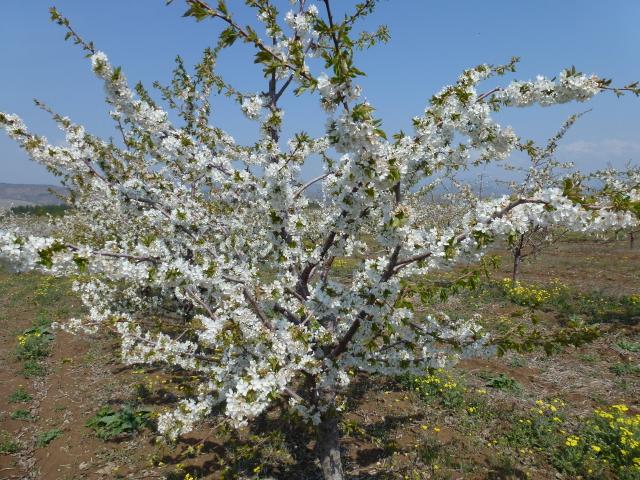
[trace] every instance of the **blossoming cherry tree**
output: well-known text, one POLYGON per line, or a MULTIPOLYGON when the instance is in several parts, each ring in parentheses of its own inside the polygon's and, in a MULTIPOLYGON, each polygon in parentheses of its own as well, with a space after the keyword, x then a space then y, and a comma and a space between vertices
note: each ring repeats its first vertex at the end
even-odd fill
POLYGON ((159 418, 158 429, 171 439, 189 431, 218 404, 235 427, 244 426, 282 398, 302 417, 317 427, 317 456, 326 479, 342 479, 336 397, 355 372, 390 375, 418 372, 452 363, 461 356, 490 352, 495 344, 475 320, 419 313, 413 280, 463 262, 479 263, 492 241, 538 227, 558 225, 580 232, 636 225, 640 202, 638 183, 610 182, 596 193, 577 182, 539 185, 522 195, 504 196, 472 204, 446 225, 429 222, 425 192, 454 171, 475 164, 502 161, 522 146, 516 132, 495 122, 492 115, 503 108, 583 102, 604 91, 639 93, 635 83, 615 90, 608 80, 569 69, 552 78, 517 81, 480 93, 481 82, 514 71, 515 60, 503 66, 481 65, 464 71, 455 82, 434 95, 422 114, 413 119, 414 132, 387 137, 372 105, 364 99, 356 79, 363 74, 354 64, 357 51, 388 39, 386 27, 354 34, 359 20, 373 12, 375 0, 364 0, 338 19, 329 0, 305 1, 246 0, 258 17, 254 25, 241 25, 223 0, 214 6, 198 0, 188 0, 188 16, 219 21, 224 27, 214 48, 207 49, 192 74, 178 58, 170 86, 157 85, 162 100, 155 100, 143 86, 130 87, 121 69, 112 65, 105 54, 81 38, 55 9, 51 16, 88 55, 94 74, 102 81, 120 139, 105 141, 43 105, 67 136, 64 145, 52 144, 29 130, 17 116, 0 112, 0 125, 35 160, 57 175, 68 189, 70 209, 49 237, 30 236, 18 229, 0 230, 0 255, 20 269, 36 268, 58 275, 75 275, 75 288, 87 308, 87 317, 70 319, 63 328, 90 333, 105 329, 120 335, 123 362, 175 366, 200 379, 196 394, 159 418), (262 67, 266 90, 244 93, 224 81, 214 70, 220 53, 241 41, 255 48, 255 62, 262 67), (280 138, 284 119, 280 100, 289 93, 315 95, 326 113, 326 130, 317 139, 302 131, 286 141, 280 138), (214 91, 229 96, 259 128, 259 136, 253 144, 240 144, 213 121, 210 100, 214 91), (347 279, 335 277, 334 259, 348 259, 354 266, 347 279), (304 179, 302 166, 311 162, 321 163, 322 175, 312 180, 304 179), (306 194, 312 185, 321 187, 322 197, 313 205, 306 194), (279 3, 291 9, 282 15, 279 3))

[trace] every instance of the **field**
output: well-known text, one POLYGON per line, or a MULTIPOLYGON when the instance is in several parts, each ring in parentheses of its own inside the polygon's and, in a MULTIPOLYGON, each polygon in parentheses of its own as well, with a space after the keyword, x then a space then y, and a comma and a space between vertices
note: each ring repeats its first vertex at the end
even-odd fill
MULTIPOLYGON (((508 353, 501 358, 467 359, 450 371, 432 371, 421 377, 373 379, 355 375, 350 390, 341 397, 344 414, 342 424, 343 452, 349 479, 552 479, 557 478, 640 479, 640 325, 640 249, 630 249, 626 242, 596 243, 592 240, 578 239, 561 243, 531 263, 525 263, 519 288, 503 282, 510 269, 506 256, 499 267, 475 289, 449 298, 440 307, 453 315, 481 314, 488 328, 499 334, 505 331, 539 332, 543 336, 581 321, 588 325, 581 331, 588 342, 578 347, 548 346, 548 355, 540 347, 533 352, 508 353)), ((248 430, 233 432, 220 417, 215 417, 175 445, 167 445, 157 440, 153 427, 154 416, 192 388, 189 377, 177 370, 172 372, 121 366, 116 342, 111 337, 80 338, 50 328, 52 323, 82 312, 77 300, 70 293, 70 281, 33 274, 14 274, 5 269, 0 274, 0 479, 202 479, 261 478, 312 479, 320 477, 313 459, 313 441, 309 431, 277 406, 248 430)))

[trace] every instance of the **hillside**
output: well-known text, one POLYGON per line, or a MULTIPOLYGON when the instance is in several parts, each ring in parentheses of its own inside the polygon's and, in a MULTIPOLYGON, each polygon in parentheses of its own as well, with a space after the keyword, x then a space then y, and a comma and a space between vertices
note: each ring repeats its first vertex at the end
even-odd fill
POLYGON ((57 197, 51 193, 52 190, 60 194, 64 194, 65 189, 59 186, 30 184, 20 184, 0 183, 0 209, 8 208, 12 206, 58 204, 64 203, 57 197))

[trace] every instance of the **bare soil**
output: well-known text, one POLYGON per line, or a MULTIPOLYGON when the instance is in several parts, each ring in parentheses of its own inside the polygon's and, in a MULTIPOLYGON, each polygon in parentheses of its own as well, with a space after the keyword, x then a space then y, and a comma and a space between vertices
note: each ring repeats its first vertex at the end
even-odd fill
MULTIPOLYGON (((145 428, 135 435, 103 442, 84 424, 103 406, 118 408, 132 402, 161 412, 189 388, 189 378, 184 373, 124 367, 119 363, 117 344, 109 337, 84 338, 56 331, 50 355, 44 359, 45 374, 26 378, 22 371, 25 363, 16 357, 16 338, 41 315, 54 322, 81 312, 78 302, 69 292, 68 281, 34 274, 16 274, 0 269, 0 430, 9 434, 21 446, 16 453, 0 455, 0 479, 185 479, 187 474, 200 479, 255 478, 317 479, 319 474, 313 459, 313 437, 302 427, 278 418, 281 412, 276 408, 253 428, 236 433, 225 430, 221 417, 215 417, 173 446, 159 442, 152 428, 145 428), (21 387, 33 397, 25 404, 8 401, 11 394, 21 387), (61 434, 45 445, 37 443, 40 435, 58 428, 61 434), (11 419, 16 409, 27 409, 34 420, 11 419)), ((501 440, 519 417, 529 411, 538 399, 559 398, 566 403, 565 414, 576 421, 601 405, 624 404, 639 412, 640 374, 623 366, 640 365, 640 353, 620 349, 619 343, 640 341, 638 317, 603 323, 600 338, 579 348, 565 347, 550 357, 539 351, 496 358, 463 360, 451 373, 464 387, 464 394, 478 399, 478 413, 468 413, 469 399, 462 410, 428 402, 394 379, 357 377, 344 397, 343 454, 350 479, 432 478, 471 479, 539 479, 570 478, 556 471, 542 452, 520 453, 501 440), (488 380, 501 374, 518 384, 514 390, 487 387, 488 380), (620 374, 611 369, 621 364, 620 374)), ((544 285, 558 279, 572 290, 616 297, 640 294, 640 249, 630 250, 625 242, 606 243, 564 242, 523 267, 522 281, 544 285)), ((517 315, 523 308, 504 299, 450 298, 447 307, 464 313, 479 311, 486 318, 517 315)), ((553 311, 540 311, 540 317, 553 329, 559 320, 553 311)), ((495 281, 509 275, 508 260, 494 275, 495 281)))

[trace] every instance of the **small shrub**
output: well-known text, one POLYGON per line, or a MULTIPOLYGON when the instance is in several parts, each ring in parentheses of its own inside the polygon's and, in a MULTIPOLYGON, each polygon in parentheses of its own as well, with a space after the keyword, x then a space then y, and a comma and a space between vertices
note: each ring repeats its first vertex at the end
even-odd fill
POLYGON ((99 410, 96 414, 87 421, 85 425, 92 430, 97 437, 103 440, 110 440, 124 436, 132 435, 149 423, 150 419, 150 411, 146 410, 137 410, 129 406, 125 406, 119 410, 115 410, 110 407, 106 406, 99 410))
POLYGON ((20 387, 17 389, 8 396, 8 403, 27 403, 32 400, 32 396, 28 393, 24 387, 20 387))
POLYGON ((52 429, 41 433, 37 436, 36 441, 36 448, 42 448, 46 446, 50 443, 57 438, 63 434, 62 429, 52 429))

